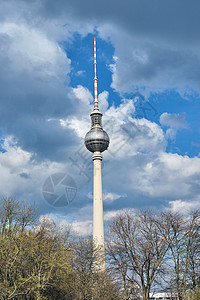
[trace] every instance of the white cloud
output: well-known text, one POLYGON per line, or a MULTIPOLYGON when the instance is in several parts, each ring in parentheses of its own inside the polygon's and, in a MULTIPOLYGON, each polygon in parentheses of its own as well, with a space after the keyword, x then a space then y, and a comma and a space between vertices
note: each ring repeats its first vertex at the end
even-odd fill
POLYGON ((88 130, 89 132, 88 120, 82 119, 77 119, 77 117, 72 117, 72 118, 64 120, 62 120, 61 118, 60 123, 63 127, 67 127, 68 128, 73 129, 79 138, 83 138, 85 135, 88 130))
POLYGON ((196 181, 199 176, 200 164, 200 158, 197 157, 191 158, 187 156, 183 156, 176 154, 160 152, 156 155, 148 158, 146 165, 145 164, 141 165, 141 168, 137 169, 134 176, 132 176, 133 180, 131 180, 132 191, 137 191, 145 196, 155 197, 157 198, 162 197, 170 199, 175 197, 186 198, 190 199, 191 197, 193 198, 194 194, 198 195, 198 190, 194 189, 193 184, 196 185, 195 181, 196 181))
POLYGON ((3 146, 6 152, 4 153, 0 152, 0 164, 1 168, 0 179, 1 183, 0 194, 2 196, 10 197, 14 197, 20 200, 26 200, 31 202, 35 202, 38 208, 40 209, 47 204, 43 198, 42 193, 42 186, 44 182, 47 177, 54 173, 62 172, 65 173, 66 171, 66 165, 59 163, 49 161, 41 162, 36 162, 33 158, 33 154, 24 150, 15 143, 12 138, 9 137, 5 139, 3 146))
POLYGON ((102 113, 106 112, 108 108, 109 102, 108 104, 108 99, 109 95, 108 91, 104 91, 98 95, 99 106, 101 110, 102 113))
MULTIPOLYGON (((74 101, 76 101, 76 115, 72 116, 64 120, 62 119, 60 120, 60 124, 65 127, 67 127, 75 131, 75 132, 79 138, 83 138, 89 129, 90 127, 90 119, 89 115, 90 113, 93 109, 93 97, 90 91, 86 88, 80 85, 79 85, 75 88, 73 88, 71 93, 74 98, 74 101)), ((103 91, 103 92, 99 94, 99 103, 101 110, 101 112, 105 112, 107 110, 108 106, 108 101, 107 101, 109 93, 107 91, 103 91)))
POLYGON ((73 221, 71 222, 65 215, 65 218, 64 218, 60 215, 53 213, 48 213, 50 214, 41 215, 39 219, 42 222, 44 220, 52 221, 56 223, 57 224, 59 228, 63 228, 67 227, 70 228, 72 234, 74 233, 80 236, 87 236, 92 234, 92 222, 91 220, 81 221, 73 221))
POLYGON ((90 104, 91 102, 92 104, 93 98, 91 92, 86 88, 80 85, 79 85, 75 88, 73 88, 73 92, 75 96, 76 96, 79 101, 79 103, 77 103, 77 106, 81 105, 81 108, 85 107, 84 106, 88 107, 90 104))
MULTIPOLYGON (((139 119, 134 118, 135 109, 133 100, 123 100, 126 101, 118 107, 111 106, 110 108, 105 111, 103 119, 103 126, 109 135, 110 139, 110 143, 108 151, 105 155, 107 157, 110 155, 120 157, 135 155, 139 152, 144 152, 146 153, 164 150, 166 146, 166 141, 161 127, 155 123, 143 118, 139 119)), ((88 106, 91 112, 93 109, 93 105, 87 105, 87 109, 84 109, 84 106, 82 102, 77 101, 77 105, 80 105, 81 115, 78 111, 76 116, 61 121, 61 125, 73 129, 76 133, 78 137, 83 138, 89 129, 88 106)), ((76 90, 79 99, 88 99, 91 94, 84 87, 78 87, 76 90)), ((107 96, 107 92, 103 92, 102 97, 107 96)))
POLYGON ((103 200, 106 202, 111 203, 118 199, 123 198, 128 196, 124 195, 121 195, 109 192, 109 193, 104 194, 103 196, 103 200))
MULTIPOLYGON (((111 203, 118 199, 123 198, 128 196, 126 195, 121 195, 109 192, 110 193, 104 193, 103 196, 103 201, 106 203, 111 203)), ((90 194, 89 192, 87 196, 89 199, 93 199, 93 195, 90 191, 90 194)))
MULTIPOLYGON (((186 178, 189 176, 196 175, 198 175, 200 171, 200 158, 198 157, 190 157, 186 155, 184 156, 179 155, 175 153, 176 154, 170 153, 162 153, 159 158, 160 162, 163 163, 168 170, 173 171, 179 172, 179 176, 186 178)), ((173 175, 177 177, 177 173, 173 175)))
POLYGON ((166 126, 168 126, 173 128, 180 129, 187 128, 188 126, 188 125, 185 120, 185 113, 177 113, 179 114, 174 113, 170 113, 164 112, 160 117, 160 121, 161 125, 166 126))
POLYGON ((82 76, 86 73, 85 72, 84 70, 80 70, 77 72, 77 76, 82 76))
POLYGON ((107 211, 104 213, 104 219, 105 221, 109 221, 116 217, 118 215, 124 211, 120 209, 121 210, 117 210, 107 211))
POLYGON ((134 100, 130 100, 124 99, 124 103, 123 101, 119 106, 119 107, 112 106, 107 110, 105 114, 105 119, 106 117, 110 119, 113 117, 117 119, 120 124, 124 124, 126 122, 128 118, 134 115, 135 111, 135 109, 133 101, 134 100))
POLYGON ((169 203, 171 207, 172 211, 182 213, 186 213, 200 208, 200 201, 199 201, 200 199, 199 199, 195 201, 183 201, 181 200, 169 201, 169 203))
POLYGON ((162 126, 165 126, 170 127, 166 132, 166 137, 171 139, 175 139, 177 131, 180 130, 189 128, 188 127, 188 125, 185 119, 185 113, 177 113, 179 114, 174 113, 170 113, 164 112, 160 117, 160 122, 162 126))
POLYGON ((22 72, 24 71, 33 72, 42 78, 49 76, 57 77, 59 73, 59 75, 65 76, 70 70, 70 61, 60 47, 53 41, 47 38, 44 33, 33 28, 29 28, 28 26, 23 24, 7 23, 0 23, 0 34, 4 34, 8 38, 9 46, 6 50, 11 63, 11 72, 14 71, 22 72))
POLYGON ((60 120, 60 124, 64 127, 72 129, 76 133, 79 138, 83 138, 89 129, 90 127, 90 119, 89 115, 93 108, 93 103, 92 105, 93 98, 91 92, 86 88, 80 85, 76 86, 78 87, 72 89, 71 94, 72 97, 76 103, 76 114, 71 116, 66 119, 62 119, 60 120))
MULTIPOLYGON (((42 215, 40 217, 41 222, 44 219, 51 221, 53 221, 61 228, 69 227, 71 229, 72 233, 74 233, 81 236, 87 236, 92 234, 92 214, 91 217, 90 215, 88 220, 84 220, 84 218, 81 220, 76 219, 77 216, 73 215, 69 216, 62 216, 61 214, 50 213, 42 215)), ((87 206, 86 208, 81 209, 82 212, 87 210, 87 206)))
POLYGON ((76 221, 78 222, 73 222, 72 225, 73 230, 78 234, 84 236, 91 235, 92 233, 92 221, 84 221, 80 222, 76 221))
POLYGON ((148 119, 136 119, 133 117, 129 117, 124 115, 124 120, 120 121, 121 120, 117 117, 118 113, 116 113, 116 117, 113 109, 112 118, 105 118, 105 127, 111 139, 111 141, 108 152, 112 154, 117 157, 125 157, 135 155, 140 152, 146 153, 164 150, 166 146, 166 143, 162 129, 155 123, 147 120, 148 119))

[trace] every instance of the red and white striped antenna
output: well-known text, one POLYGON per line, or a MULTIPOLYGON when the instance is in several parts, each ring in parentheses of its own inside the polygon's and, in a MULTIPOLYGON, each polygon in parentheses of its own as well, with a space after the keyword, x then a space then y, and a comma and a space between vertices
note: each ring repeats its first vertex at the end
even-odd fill
POLYGON ((95 98, 94 103, 94 109, 97 110, 99 109, 98 106, 97 88, 97 69, 96 64, 97 66, 96 57, 96 39, 94 36, 94 100, 95 98))

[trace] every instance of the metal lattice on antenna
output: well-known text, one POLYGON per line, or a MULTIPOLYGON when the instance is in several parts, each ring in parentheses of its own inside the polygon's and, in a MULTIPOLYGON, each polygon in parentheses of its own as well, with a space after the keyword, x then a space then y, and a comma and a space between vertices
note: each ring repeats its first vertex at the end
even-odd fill
POLYGON ((98 103, 97 88, 97 69, 96 64, 97 66, 96 55, 96 39, 94 36, 94 100, 95 98, 94 103, 94 109, 96 110, 100 109, 98 107, 98 103))

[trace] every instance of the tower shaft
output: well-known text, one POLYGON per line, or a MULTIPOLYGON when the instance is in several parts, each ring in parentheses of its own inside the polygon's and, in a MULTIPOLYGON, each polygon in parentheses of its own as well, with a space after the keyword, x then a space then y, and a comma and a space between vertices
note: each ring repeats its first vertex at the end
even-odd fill
POLYGON ((105 258, 104 237, 104 230, 103 209, 103 205, 102 184, 102 176, 101 165, 102 157, 100 152, 96 151, 93 155, 93 170, 94 174, 93 179, 93 238, 95 250, 95 262, 94 267, 101 270, 105 270, 105 258))

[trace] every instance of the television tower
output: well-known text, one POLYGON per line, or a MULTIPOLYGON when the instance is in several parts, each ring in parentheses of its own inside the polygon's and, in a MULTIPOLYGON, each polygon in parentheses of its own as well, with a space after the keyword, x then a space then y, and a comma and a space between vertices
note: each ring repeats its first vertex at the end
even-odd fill
POLYGON ((97 73, 96 50, 96 39, 94 36, 94 110, 90 113, 91 121, 91 127, 85 137, 85 145, 88 150, 93 153, 92 160, 93 158, 93 222, 93 244, 97 252, 94 265, 96 269, 101 270, 105 270, 105 259, 104 236, 104 231, 103 208, 102 183, 102 178, 101 165, 102 157, 101 152, 105 151, 108 147, 109 143, 109 138, 107 133, 103 130, 102 123, 102 114, 99 110, 97 92, 97 73))

